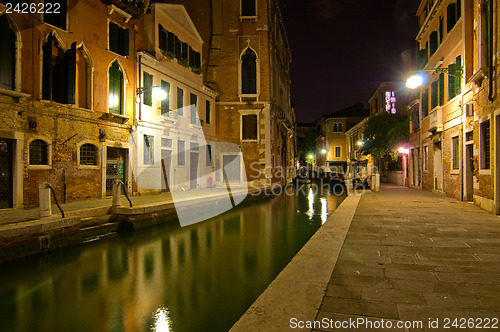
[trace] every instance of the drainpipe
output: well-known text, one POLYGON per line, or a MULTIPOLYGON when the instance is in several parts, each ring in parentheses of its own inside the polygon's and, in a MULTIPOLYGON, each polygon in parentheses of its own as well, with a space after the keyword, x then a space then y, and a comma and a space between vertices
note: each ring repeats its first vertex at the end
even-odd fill
MULTIPOLYGON (((138 70, 139 80, 138 78, 139 84, 139 88, 142 87, 142 78, 141 71, 142 55, 139 55, 138 70)), ((138 120, 141 120, 142 118, 142 103, 143 102, 139 101, 139 109, 138 120)), ((137 99, 138 94, 137 93, 137 88, 136 91, 134 93, 137 99)), ((139 98, 142 98, 142 94, 141 97, 139 98)))
POLYGON ((494 97, 493 94, 493 31, 494 33, 493 26, 493 0, 489 0, 489 55, 488 63, 489 69, 489 91, 488 98, 490 102, 493 102, 494 97))

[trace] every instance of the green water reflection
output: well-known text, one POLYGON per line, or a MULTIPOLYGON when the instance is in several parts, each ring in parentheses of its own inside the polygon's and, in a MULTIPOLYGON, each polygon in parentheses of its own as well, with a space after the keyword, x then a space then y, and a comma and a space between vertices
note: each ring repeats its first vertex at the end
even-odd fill
POLYGON ((305 194, 283 195, 241 206, 213 219, 183 228, 171 223, 132 233, 122 233, 93 242, 51 253, 0 265, 0 330, 5 331, 204 331, 227 331, 264 290, 321 225, 343 198, 327 194, 323 197, 305 190, 305 194))

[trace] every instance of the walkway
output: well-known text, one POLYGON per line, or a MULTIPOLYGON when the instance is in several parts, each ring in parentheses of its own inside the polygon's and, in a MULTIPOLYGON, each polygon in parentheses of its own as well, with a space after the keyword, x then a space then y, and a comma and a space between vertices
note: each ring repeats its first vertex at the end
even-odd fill
POLYGON ((230 332, 251 331, 359 331, 374 330, 413 331, 442 330, 446 327, 500 327, 500 218, 484 211, 473 205, 421 190, 383 184, 379 193, 368 192, 361 196, 351 194, 339 207, 232 328, 230 332), (409 325, 400 329, 396 328, 401 322, 409 325))
MULTIPOLYGON (((484 327, 487 319, 500 318, 500 218, 471 205, 424 191, 392 186, 384 186, 379 193, 367 193, 361 199, 329 283, 316 319, 331 318, 328 328, 321 327, 313 331, 346 331, 350 329, 337 328, 341 322, 366 317, 375 325, 361 325, 360 328, 383 326, 381 320, 393 320, 394 328, 398 321, 407 321, 407 331, 441 329, 449 322, 448 327, 454 327, 454 322, 469 329, 479 323, 484 327)), ((500 328, 499 320, 495 327, 500 328)))

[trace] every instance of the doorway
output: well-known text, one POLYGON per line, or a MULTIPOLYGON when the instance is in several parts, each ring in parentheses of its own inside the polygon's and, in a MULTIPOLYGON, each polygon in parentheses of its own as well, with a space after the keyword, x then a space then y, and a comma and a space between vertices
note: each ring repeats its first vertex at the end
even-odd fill
POLYGON ((465 161, 464 160, 465 168, 465 194, 466 192, 465 199, 467 201, 472 201, 473 199, 473 166, 474 168, 473 161, 473 144, 468 144, 467 146, 466 144, 465 161))
POLYGON ((107 148, 106 167, 106 195, 111 195, 112 193, 113 183, 115 179, 119 179, 121 181, 126 185, 126 175, 127 171, 126 167, 127 163, 127 149, 119 148, 109 147, 107 148))
POLYGON ((191 150, 190 155, 190 187, 191 189, 195 189, 197 188, 198 168, 199 152, 192 152, 191 150))
POLYGON ((433 160, 434 176, 434 189, 438 191, 442 191, 443 189, 443 182, 442 161, 442 157, 441 142, 440 141, 434 143, 434 156, 433 160))
POLYGON ((170 191, 168 178, 169 180, 171 165, 171 159, 172 151, 170 150, 163 150, 162 148, 161 153, 161 165, 162 177, 161 175, 162 181, 161 179, 162 184, 161 191, 164 192, 168 192, 170 191))
POLYGON ((0 209, 11 208, 13 207, 13 165, 12 140, 0 138, 0 209))

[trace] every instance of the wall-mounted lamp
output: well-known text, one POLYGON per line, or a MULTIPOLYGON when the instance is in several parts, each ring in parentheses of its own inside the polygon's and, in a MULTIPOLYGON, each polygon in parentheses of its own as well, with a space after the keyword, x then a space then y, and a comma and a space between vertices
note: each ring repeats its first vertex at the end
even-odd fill
POLYGON ((154 97, 159 100, 163 100, 167 99, 168 95, 166 91, 161 88, 161 86, 154 86, 146 88, 142 87, 137 88, 136 93, 138 97, 142 94, 150 90, 151 90, 154 97))
POLYGON ((412 76, 407 79, 406 86, 411 89, 417 88, 423 85, 426 81, 426 77, 421 73, 426 72, 432 72, 436 74, 443 73, 453 77, 460 78, 463 76, 463 66, 457 66, 451 71, 447 68, 440 68, 424 70, 420 70, 416 71, 416 74, 412 76))

